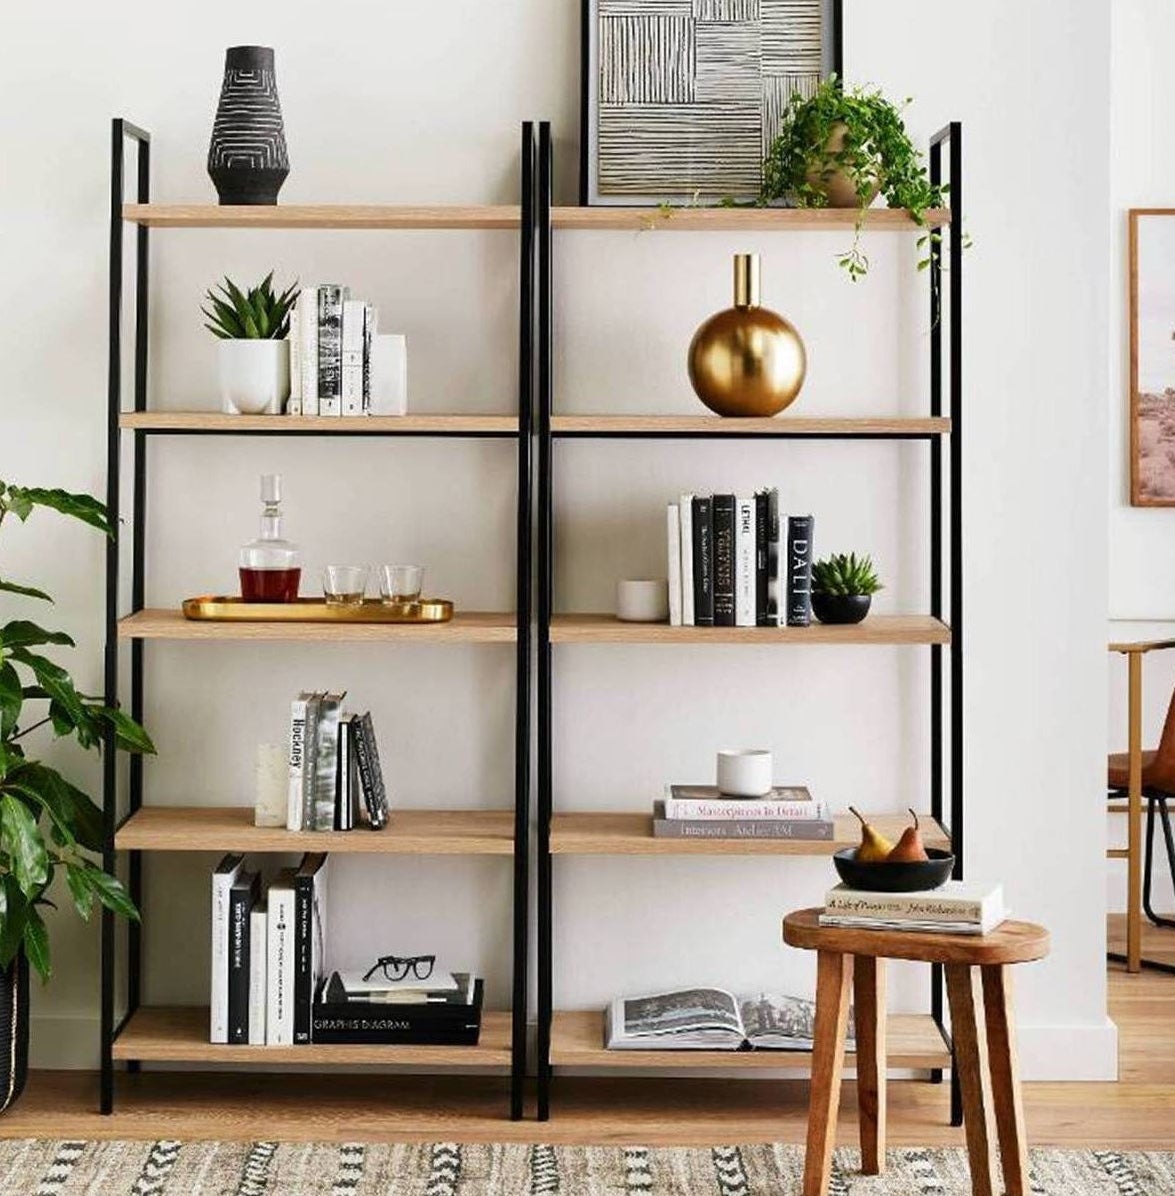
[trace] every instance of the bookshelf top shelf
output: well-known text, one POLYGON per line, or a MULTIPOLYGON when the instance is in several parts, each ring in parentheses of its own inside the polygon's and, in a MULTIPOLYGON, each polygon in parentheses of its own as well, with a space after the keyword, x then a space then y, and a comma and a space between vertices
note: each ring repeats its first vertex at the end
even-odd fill
POLYGON ((815 418, 783 415, 765 418, 729 418, 707 415, 619 415, 569 414, 551 416, 551 431, 554 436, 569 438, 697 438, 802 437, 836 439, 921 439, 950 434, 951 420, 945 417, 833 417, 815 418))
MULTIPOLYGON (((510 230, 519 228, 521 218, 519 205, 310 205, 238 206, 210 204, 131 204, 123 205, 124 220, 155 228, 351 229, 422 230, 510 230)), ((825 231, 855 227, 859 214, 853 209, 722 208, 592 207, 553 207, 552 222, 554 229, 574 231, 825 231)), ((866 213, 862 225, 871 231, 913 231, 920 228, 903 209, 873 208, 866 213)), ((950 222, 950 211, 938 208, 926 213, 926 224, 937 228, 950 222)))
POLYGON ((928 615, 870 615, 863 622, 852 625, 829 625, 813 622, 809 627, 711 627, 622 622, 610 614, 556 614, 552 620, 551 639, 553 643, 743 644, 765 646, 777 644, 842 645, 901 645, 946 644, 950 642, 950 629, 943 621, 928 615))
POLYGON ((212 411, 131 411, 120 414, 120 428, 159 434, 219 434, 318 435, 454 437, 515 437, 518 432, 518 418, 514 415, 413 414, 400 416, 371 416, 353 417, 268 415, 235 415, 212 411))

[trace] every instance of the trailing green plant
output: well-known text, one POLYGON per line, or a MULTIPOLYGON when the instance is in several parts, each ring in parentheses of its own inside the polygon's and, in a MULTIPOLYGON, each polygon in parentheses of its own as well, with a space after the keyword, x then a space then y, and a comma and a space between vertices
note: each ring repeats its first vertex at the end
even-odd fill
POLYGON ((284 339, 289 332, 289 315, 297 299, 298 285, 297 281, 279 295, 272 288, 273 271, 259 284, 245 292, 227 277, 218 286, 219 294, 210 289, 206 293, 206 298, 212 308, 202 307, 202 311, 209 321, 205 326, 219 339, 284 339))
MULTIPOLYGON (((945 204, 949 188, 931 183, 921 151, 912 143, 901 114, 912 100, 896 105, 875 88, 846 88, 832 75, 807 99, 793 92, 764 162, 760 204, 783 199, 799 207, 828 207, 827 182, 840 174, 851 183, 858 201, 858 218, 852 247, 837 259, 853 281, 867 274, 870 262, 861 247, 861 230, 866 209, 879 191, 891 208, 905 209, 916 224, 928 230, 917 242, 923 251, 941 235, 927 227, 926 213, 945 204)), ((930 264, 928 254, 918 262, 921 270, 930 264)))
MULTIPOLYGON (((75 739, 81 748, 101 751, 105 745, 137 753, 154 753, 154 746, 143 728, 123 712, 77 690, 68 672, 42 650, 75 645, 68 635, 24 619, 11 619, 0 626, 0 968, 6 968, 22 948, 44 981, 51 975, 49 936, 40 908, 54 904, 45 894, 61 870, 74 906, 81 917, 88 920, 96 902, 122 916, 137 921, 138 913, 123 886, 100 863, 105 840, 102 811, 89 796, 59 772, 29 755, 28 737, 40 730, 75 739)), ((105 506, 90 496, 61 490, 19 487, 0 481, 0 526, 9 515, 25 522, 36 507, 53 510, 113 535, 105 506)), ((36 587, 0 578, 0 593, 52 604, 51 596, 36 587)))
POLYGON ((877 575, 870 557, 866 556, 859 558, 852 554, 834 554, 815 563, 812 570, 812 592, 834 596, 870 595, 884 588, 877 575))

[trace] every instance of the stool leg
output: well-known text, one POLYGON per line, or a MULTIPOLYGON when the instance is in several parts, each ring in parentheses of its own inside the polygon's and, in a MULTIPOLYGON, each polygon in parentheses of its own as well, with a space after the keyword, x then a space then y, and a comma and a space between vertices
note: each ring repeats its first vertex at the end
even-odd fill
POLYGON ((992 1153, 992 1116, 990 1086, 987 1064, 986 1037, 981 1031, 976 986, 977 977, 972 968, 966 965, 948 964, 945 969, 952 1024, 952 1032, 964 1113, 964 1124, 974 1196, 996 1196, 999 1190, 996 1183, 992 1153))
POLYGON ((802 1196, 826 1196, 829 1185, 832 1154, 836 1136, 847 1024, 852 959, 839 953, 819 950, 810 1105, 802 1196))
POLYGON ((886 980, 885 960, 873 957, 859 956, 853 959, 853 978, 859 1124, 863 1175, 884 1174, 886 1145, 886 980))
POLYGON ((1026 1136, 1016 1048, 1010 969, 1003 966, 985 966, 981 968, 992 1091, 1006 1196, 1028 1196, 1029 1190, 1026 1136))

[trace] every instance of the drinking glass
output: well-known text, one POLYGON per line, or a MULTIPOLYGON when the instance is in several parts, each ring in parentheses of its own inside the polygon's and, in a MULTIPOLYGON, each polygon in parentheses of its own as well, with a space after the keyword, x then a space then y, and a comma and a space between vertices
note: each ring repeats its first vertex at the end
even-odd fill
POLYGON ((369 570, 367 565, 327 565, 323 572, 323 589, 327 605, 357 605, 362 603, 367 585, 369 570))
POLYGON ((400 604, 418 602, 421 594, 424 570, 421 565, 386 565, 382 567, 381 594, 384 602, 400 604))

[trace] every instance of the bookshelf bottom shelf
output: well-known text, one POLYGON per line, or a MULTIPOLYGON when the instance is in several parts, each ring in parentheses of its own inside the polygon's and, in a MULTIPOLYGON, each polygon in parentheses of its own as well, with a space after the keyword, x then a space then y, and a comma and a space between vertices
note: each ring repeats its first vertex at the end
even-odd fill
MULTIPOLYGON (((551 1063, 556 1066, 629 1068, 718 1069, 727 1068, 788 1069, 806 1070, 810 1067, 811 1051, 641 1050, 608 1050, 605 1045, 604 1015, 594 1011, 556 1013, 553 1018, 551 1036, 551 1063)), ((897 1069, 932 1070, 951 1067, 950 1051, 933 1018, 928 1014, 890 1015, 887 1024, 889 1067, 897 1069)), ((851 1053, 846 1056, 846 1064, 853 1067, 854 1057, 851 1053)))
POLYGON ((375 1064, 390 1065, 497 1067, 508 1068, 511 1060, 511 1020, 509 1012, 484 1012, 480 1040, 476 1046, 306 1044, 291 1046, 262 1046, 216 1044, 208 1041, 209 1013, 207 1007, 144 1007, 132 1015, 113 1045, 113 1059, 158 1062, 345 1065, 375 1064))

